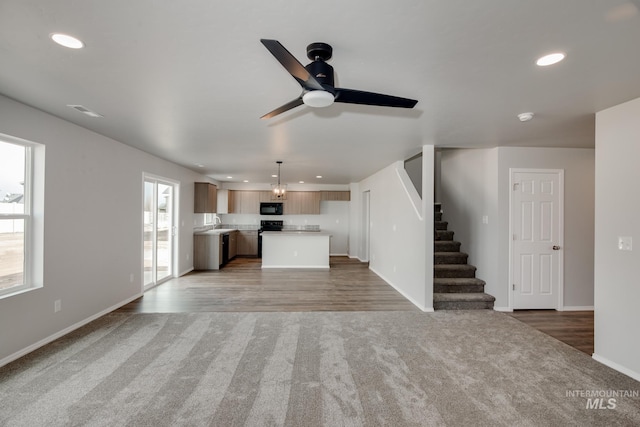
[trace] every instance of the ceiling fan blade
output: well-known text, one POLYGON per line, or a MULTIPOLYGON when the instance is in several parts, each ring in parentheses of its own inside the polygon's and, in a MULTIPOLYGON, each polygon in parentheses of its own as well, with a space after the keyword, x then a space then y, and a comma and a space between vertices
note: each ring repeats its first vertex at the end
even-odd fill
POLYGON ((262 116, 261 119, 268 119, 287 111, 303 104, 303 101, 301 97, 298 98, 290 102, 286 104, 285 104, 270 112, 262 116))
POLYGON ((325 90, 322 86, 305 68, 278 40, 260 39, 261 42, 284 67, 298 82, 304 89, 311 90, 325 90))
POLYGON ((393 107, 408 108, 412 108, 417 104, 417 100, 375 93, 356 90, 340 88, 336 88, 335 102, 349 103, 354 104, 369 105, 393 107))

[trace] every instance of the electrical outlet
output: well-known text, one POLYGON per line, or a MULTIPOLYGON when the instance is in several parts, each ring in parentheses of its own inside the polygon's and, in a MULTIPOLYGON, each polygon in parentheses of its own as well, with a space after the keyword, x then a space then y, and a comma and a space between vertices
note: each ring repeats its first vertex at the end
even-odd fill
POLYGON ((485 214, 482 218, 482 223, 484 224, 488 224, 489 222, 489 217, 486 215, 485 214))
POLYGON ((54 313, 61 311, 61 300, 59 299, 54 301, 54 313))

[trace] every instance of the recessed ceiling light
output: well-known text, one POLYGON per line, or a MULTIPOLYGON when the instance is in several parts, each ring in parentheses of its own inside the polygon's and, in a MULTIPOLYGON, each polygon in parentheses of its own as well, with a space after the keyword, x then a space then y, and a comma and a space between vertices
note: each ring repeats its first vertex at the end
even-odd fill
POLYGON ((276 178, 279 176, 276 174, 272 174, 271 177, 276 178))
POLYGON ((230 176, 225 177, 228 179, 232 179, 234 177, 230 176))
POLYGON ((526 113, 521 113, 517 116, 520 121, 523 122, 529 121, 533 119, 534 115, 534 113, 530 112, 524 112, 526 113))
POLYGON ((319 179, 323 177, 321 175, 317 175, 317 176, 315 177, 319 179))
POLYGON ((197 163, 194 165, 200 168, 202 168, 205 166, 202 164, 197 163))
POLYGON ((555 52, 557 53, 552 53, 539 58, 535 63, 539 66, 547 66, 555 64, 561 61, 565 58, 565 54, 560 52, 555 52))
POLYGON ((80 40, 72 36, 66 34, 58 33, 54 33, 50 35, 50 36, 53 41, 62 46, 69 48, 75 49, 79 49, 84 47, 84 43, 80 40))
POLYGON ((248 180, 243 180, 244 183, 248 183, 250 181, 248 180))
POLYGON ((305 182, 303 181, 299 181, 300 184, 303 184, 305 182))

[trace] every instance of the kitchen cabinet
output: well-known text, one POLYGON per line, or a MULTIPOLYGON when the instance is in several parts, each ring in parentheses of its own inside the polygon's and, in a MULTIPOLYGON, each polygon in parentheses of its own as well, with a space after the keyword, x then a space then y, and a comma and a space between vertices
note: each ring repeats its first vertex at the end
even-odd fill
POLYGON ((231 260, 237 256, 238 231, 230 231, 229 234, 229 251, 228 256, 229 254, 229 260, 231 260))
POLYGON ((276 200, 272 200, 272 192, 270 191, 260 191, 259 200, 259 202, 272 202, 276 200))
POLYGON ((238 232, 237 255, 242 256, 258 256, 258 230, 239 230, 238 232))
POLYGON ((284 215, 293 214, 320 214, 320 192, 314 191, 291 191, 287 193, 287 198, 284 202, 284 215))
POLYGON ((222 252, 221 248, 222 244, 222 240, 220 234, 196 234, 193 236, 194 244, 194 270, 218 270, 221 264, 222 252))
POLYGON ((350 191, 321 191, 320 194, 321 201, 350 201, 350 191))
POLYGON ((216 213, 217 209, 217 187, 210 183, 200 182, 196 182, 194 192, 194 213, 216 213))
POLYGON ((260 195, 260 191, 230 190, 229 189, 228 194, 229 209, 228 210, 229 213, 244 214, 258 214, 259 212, 260 195))
POLYGON ((205 232, 194 234, 193 238, 194 244, 194 270, 217 270, 227 262, 237 256, 238 230, 226 229, 222 230, 212 230, 205 232))

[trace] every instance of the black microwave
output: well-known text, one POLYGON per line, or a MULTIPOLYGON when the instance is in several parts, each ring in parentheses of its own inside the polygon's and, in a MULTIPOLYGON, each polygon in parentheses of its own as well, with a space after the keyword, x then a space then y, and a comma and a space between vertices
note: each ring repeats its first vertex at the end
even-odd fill
POLYGON ((260 215, 283 215, 283 203, 279 202, 260 202, 260 215))

